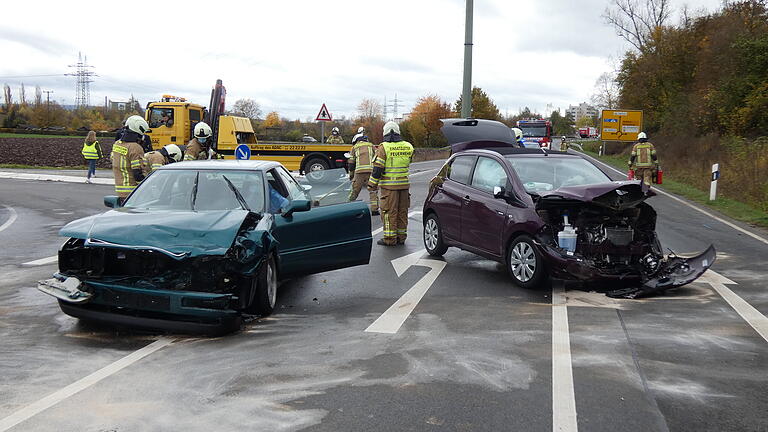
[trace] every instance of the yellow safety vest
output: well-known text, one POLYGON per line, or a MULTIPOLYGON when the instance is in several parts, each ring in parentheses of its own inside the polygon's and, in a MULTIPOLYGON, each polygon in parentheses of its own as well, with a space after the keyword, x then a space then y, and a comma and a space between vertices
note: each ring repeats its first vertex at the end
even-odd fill
MULTIPOLYGON (((413 154, 413 147, 408 141, 400 141, 398 142, 386 142, 382 143, 384 150, 386 159, 383 164, 384 166, 384 172, 381 179, 378 184, 382 187, 392 186, 409 187, 409 180, 408 173, 413 154)), ((378 157, 374 163, 382 163, 378 157)))
POLYGON ((87 160, 99 159, 98 151, 96 146, 98 145, 98 141, 94 141, 93 143, 89 144, 86 142, 84 142, 81 152, 84 158, 87 160))

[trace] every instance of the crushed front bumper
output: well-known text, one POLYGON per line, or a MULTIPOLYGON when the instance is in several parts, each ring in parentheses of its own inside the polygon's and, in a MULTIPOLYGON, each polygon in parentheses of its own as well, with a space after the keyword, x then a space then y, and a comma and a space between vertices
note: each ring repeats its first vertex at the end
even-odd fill
POLYGON ((220 334, 235 330, 240 327, 241 317, 239 312, 231 308, 233 295, 201 292, 148 289, 132 287, 113 282, 89 281, 81 282, 75 278, 56 273, 55 278, 39 282, 38 289, 58 299, 63 312, 74 317, 114 324, 149 329, 188 333, 220 334))

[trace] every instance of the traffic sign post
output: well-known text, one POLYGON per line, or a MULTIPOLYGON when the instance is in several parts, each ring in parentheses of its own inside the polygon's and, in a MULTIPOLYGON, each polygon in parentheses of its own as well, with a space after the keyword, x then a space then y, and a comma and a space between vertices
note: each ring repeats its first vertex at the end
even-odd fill
POLYGON ((325 142, 324 126, 325 122, 329 122, 332 121, 332 117, 325 104, 323 103, 321 108, 316 117, 316 121, 321 122, 321 138, 320 142, 323 143, 325 142))
POLYGON ((251 150, 249 146, 245 144, 241 144, 236 147, 235 152, 235 158, 238 160, 246 160, 250 159, 251 155, 251 150))

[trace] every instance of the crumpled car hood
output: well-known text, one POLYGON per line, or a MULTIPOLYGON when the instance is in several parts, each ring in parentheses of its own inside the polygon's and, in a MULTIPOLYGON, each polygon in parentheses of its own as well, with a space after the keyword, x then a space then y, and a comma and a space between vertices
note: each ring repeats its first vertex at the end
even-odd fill
POLYGON ((579 186, 567 186, 539 194, 542 200, 550 202, 561 200, 575 200, 590 203, 618 211, 636 206, 648 198, 656 195, 651 189, 640 181, 635 180, 633 181, 619 181, 607 183, 579 186))
POLYGON ((244 210, 200 211, 147 211, 135 209, 121 208, 97 215, 76 220, 63 227, 58 234, 62 236, 93 240, 91 246, 114 247, 123 247, 135 249, 155 249, 177 255, 176 258, 206 255, 224 255, 232 245, 238 232, 249 212, 244 210))

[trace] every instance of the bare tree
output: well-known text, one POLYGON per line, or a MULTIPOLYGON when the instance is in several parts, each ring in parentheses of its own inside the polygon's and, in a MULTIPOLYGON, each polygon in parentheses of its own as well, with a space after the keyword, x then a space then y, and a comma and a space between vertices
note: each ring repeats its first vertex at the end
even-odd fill
POLYGON ((380 119, 383 115, 383 111, 382 104, 375 100, 371 99, 365 98, 360 103, 357 108, 359 116, 362 121, 368 121, 376 119, 380 119))
POLYGON ((13 103, 12 92, 10 87, 8 84, 4 84, 4 94, 5 106, 7 110, 10 109, 13 103))
POLYGON ((617 108, 620 89, 616 80, 615 73, 605 72, 597 79, 594 88, 595 92, 591 97, 591 103, 597 107, 609 109, 617 108))
POLYGON ((42 105, 42 91, 39 85, 35 87, 35 92, 34 107, 38 107, 42 105))
POLYGON ((26 94, 25 87, 23 83, 21 83, 19 96, 20 98, 20 103, 22 106, 26 106, 27 103, 26 98, 26 94))
POLYGON ((604 20, 616 29, 617 34, 628 42, 639 51, 643 53, 647 51, 653 32, 666 24, 671 14, 670 0, 611 0, 610 6, 607 7, 603 15, 604 20))
POLYGON ((257 102, 252 99, 245 99, 240 99, 235 102, 232 109, 232 113, 235 115, 249 118, 250 119, 261 119, 262 111, 260 106, 257 102))

